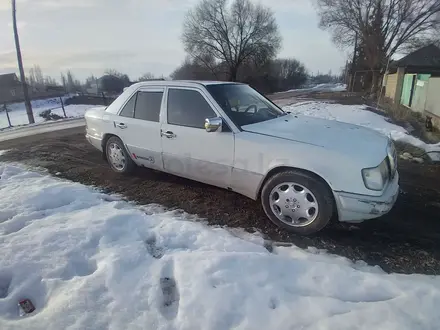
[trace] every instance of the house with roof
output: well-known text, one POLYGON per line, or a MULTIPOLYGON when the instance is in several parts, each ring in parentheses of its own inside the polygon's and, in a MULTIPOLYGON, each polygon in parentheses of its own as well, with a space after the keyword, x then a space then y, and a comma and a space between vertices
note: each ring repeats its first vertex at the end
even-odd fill
MULTIPOLYGON (((15 73, 10 73, 6 74, 0 74, 0 105, 11 103, 20 102, 24 102, 24 94, 22 85, 20 81, 15 73)), ((64 87, 55 85, 43 85, 36 87, 32 87, 28 85, 28 89, 29 95, 32 100, 53 97, 58 97, 64 95, 65 93, 64 87)))
POLYGON ((10 73, 8 74, 4 74, 0 75, 0 104, 23 101, 24 97, 23 90, 21 83, 15 73, 10 73))
POLYGON ((400 104, 416 111, 432 117, 440 123, 440 48, 432 44, 415 51, 399 60, 391 62, 385 75, 383 85, 385 88, 385 96, 396 104, 400 104))

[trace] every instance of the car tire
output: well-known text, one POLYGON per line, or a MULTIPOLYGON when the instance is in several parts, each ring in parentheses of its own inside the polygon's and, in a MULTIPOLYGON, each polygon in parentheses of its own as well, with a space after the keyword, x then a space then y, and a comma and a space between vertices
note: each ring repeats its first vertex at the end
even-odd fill
POLYGON ((329 222, 333 216, 334 208, 334 202, 333 195, 329 187, 321 180, 305 172, 294 170, 289 170, 278 173, 269 178, 265 183, 261 192, 261 200, 264 211, 270 220, 279 227, 298 234, 305 235, 311 235, 323 229, 329 222))
POLYGON ((131 158, 126 149, 123 143, 120 138, 114 136, 109 138, 106 144, 106 155, 107 161, 114 172, 125 174, 129 174, 133 172, 136 167, 136 165, 131 158))

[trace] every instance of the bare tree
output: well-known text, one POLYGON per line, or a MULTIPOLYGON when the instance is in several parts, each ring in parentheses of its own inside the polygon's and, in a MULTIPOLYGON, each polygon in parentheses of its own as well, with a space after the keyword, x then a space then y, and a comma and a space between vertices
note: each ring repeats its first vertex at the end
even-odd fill
POLYGON ((75 80, 75 79, 71 71, 69 70, 68 69, 66 76, 67 84, 67 89, 69 93, 75 92, 76 91, 75 80))
POLYGON ((302 63, 295 59, 276 59, 272 65, 273 69, 275 75, 279 81, 279 86, 280 90, 285 89, 291 88, 295 88, 299 87, 305 83, 308 75, 305 67, 302 63))
POLYGON ((44 84, 44 76, 40 66, 38 65, 34 65, 34 71, 36 84, 39 86, 43 86, 44 84))
POLYGON ((357 35, 360 39, 360 44, 365 55, 365 60, 370 69, 375 72, 385 66, 387 60, 391 58, 394 54, 418 38, 422 38, 430 33, 440 25, 440 0, 317 0, 319 14, 321 19, 320 23, 322 27, 331 31, 335 42, 342 46, 352 46, 357 35))
POLYGON ((105 76, 106 75, 110 75, 118 77, 121 77, 123 74, 115 69, 113 69, 109 68, 104 71, 105 76))
POLYGON ((44 84, 46 87, 49 86, 56 86, 58 85, 57 81, 52 77, 47 75, 44 78, 44 84))
POLYGON ((81 84, 81 82, 77 79, 76 79, 73 74, 69 69, 64 77, 64 74, 61 74, 61 77, 63 85, 67 91, 68 93, 72 93, 82 91, 81 84))
POLYGON ((192 59, 190 57, 186 57, 183 63, 176 69, 171 73, 170 77, 174 80, 221 80, 220 76, 217 73, 217 68, 214 63, 209 67, 203 62, 192 59))
POLYGON ((440 27, 437 29, 432 31, 432 33, 426 34, 420 37, 415 38, 410 42, 403 47, 402 52, 408 54, 421 48, 432 44, 440 48, 440 27))
POLYGON ((12 0, 12 9, 13 27, 16 49, 17 57, 20 75, 20 78, 22 85, 23 92, 25 100, 25 105, 29 123, 31 124, 35 123, 34 116, 33 117, 32 107, 29 96, 28 87, 27 82, 26 84, 26 79, 23 66, 19 39, 17 26, 16 15, 16 4, 15 0, 12 0))
POLYGON ((155 78, 154 74, 150 73, 152 72, 148 72, 142 75, 142 76, 138 78, 138 81, 143 81, 154 80, 155 78))
POLYGON ((64 86, 64 90, 67 94, 68 91, 68 87, 67 80, 66 76, 62 73, 61 74, 61 81, 63 88, 64 86))
POLYGON ((106 69, 104 73, 107 75, 114 76, 122 80, 124 84, 124 87, 127 87, 131 85, 131 82, 128 75, 120 72, 115 69, 106 69))
MULTIPOLYGON (((232 0, 231 4, 226 0, 203 0, 193 9, 188 12, 185 19, 182 38, 186 50, 196 61, 206 62, 205 58, 211 58, 226 65, 230 81, 237 81, 237 73, 241 65, 246 62, 258 57, 273 58, 277 53, 281 44, 281 40, 273 13, 270 9, 253 3, 249 0, 232 0)), ((207 66, 212 66, 212 63, 203 63, 207 66)))
POLYGON ((28 79, 27 79, 29 86, 30 86, 34 89, 39 89, 43 88, 46 83, 46 79, 44 76, 40 66, 39 65, 35 65, 29 70, 28 79))

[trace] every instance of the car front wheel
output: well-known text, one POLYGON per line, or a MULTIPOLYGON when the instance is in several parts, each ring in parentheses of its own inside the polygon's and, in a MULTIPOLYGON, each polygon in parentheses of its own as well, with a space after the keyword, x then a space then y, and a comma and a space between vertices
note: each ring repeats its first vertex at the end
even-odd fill
POLYGON ((130 157, 124 146, 123 142, 117 137, 113 136, 107 141, 106 146, 106 154, 107 160, 109 164, 114 171, 118 173, 128 174, 132 172, 136 165, 130 157))
POLYGON ((311 175, 301 171, 291 170, 278 173, 268 179, 263 187, 261 195, 261 200, 263 208, 266 214, 273 223, 280 227, 299 234, 306 235, 312 234, 318 232, 326 226, 330 220, 333 214, 334 205, 332 193, 325 183, 311 175))

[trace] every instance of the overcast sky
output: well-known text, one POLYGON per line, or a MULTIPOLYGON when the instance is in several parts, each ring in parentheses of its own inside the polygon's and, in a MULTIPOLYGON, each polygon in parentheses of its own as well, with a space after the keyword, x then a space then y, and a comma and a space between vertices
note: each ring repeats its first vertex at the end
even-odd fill
MULTIPOLYGON (((168 76, 183 60, 185 56, 180 38, 184 13, 198 0, 17 0, 17 11, 21 44, 25 68, 37 64, 42 68, 43 72, 58 79, 60 71, 71 69, 78 78, 83 79, 91 74, 101 75, 106 68, 113 68, 127 74, 134 80, 146 72, 168 76)), ((284 43, 279 57, 293 57, 302 61, 311 72, 332 70, 337 73, 345 63, 346 55, 334 46, 328 33, 318 28, 318 20, 311 0, 259 0, 274 11, 284 43)), ((0 0, 0 73, 18 72, 12 28, 10 0, 0 0)))

